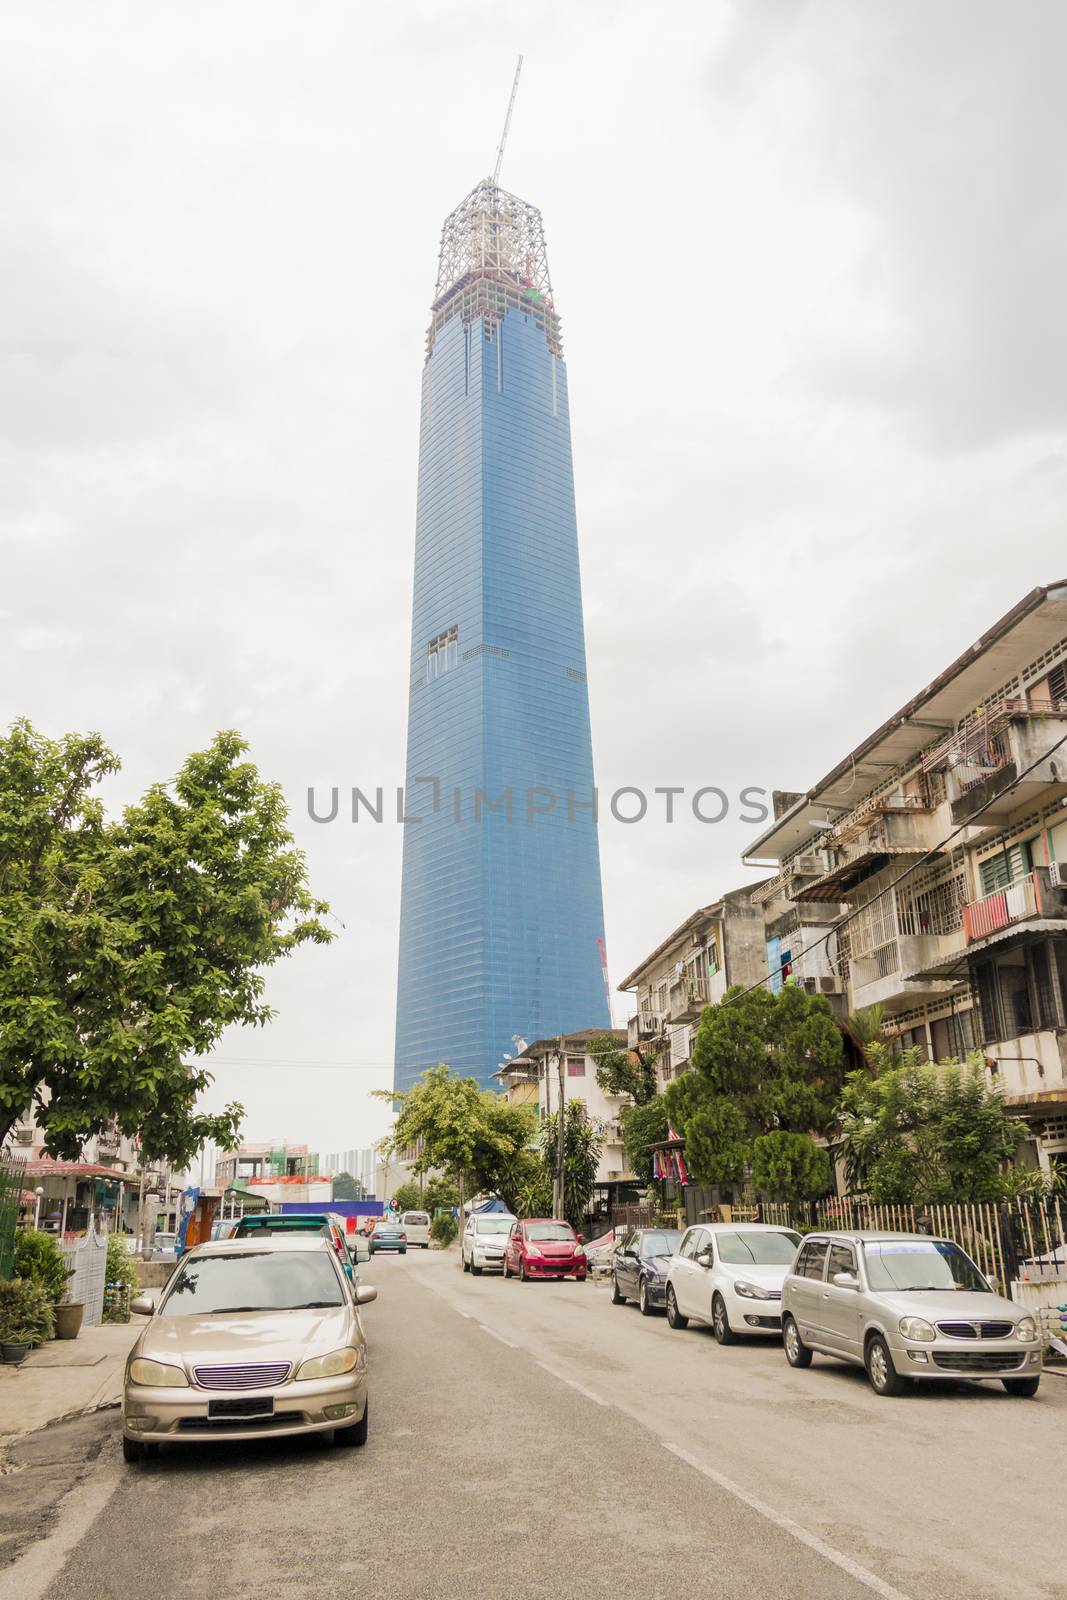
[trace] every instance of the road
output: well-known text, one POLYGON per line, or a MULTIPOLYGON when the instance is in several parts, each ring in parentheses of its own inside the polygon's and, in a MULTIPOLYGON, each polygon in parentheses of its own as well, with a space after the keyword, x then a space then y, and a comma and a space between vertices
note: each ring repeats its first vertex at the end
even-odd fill
POLYGON ((108 1437, 90 1472, 68 1494, 51 1529, 0 1581, 0 1600, 101 1600, 149 1593, 169 1600, 373 1596, 377 1599, 592 1600, 622 1594, 645 1600, 712 1593, 720 1600, 767 1594, 787 1600, 959 1600, 1067 1600, 1067 1534, 1060 1511, 1061 1447, 1067 1415, 1067 1379, 1049 1376, 1035 1401, 1012 1400, 1001 1389, 942 1386, 898 1400, 877 1399, 861 1374, 824 1360, 794 1373, 775 1343, 721 1349, 703 1328, 673 1333, 662 1319, 611 1306, 603 1284, 528 1284, 462 1275, 454 1251, 377 1259, 362 1272, 381 1292, 365 1315, 372 1348, 370 1441, 364 1450, 339 1451, 323 1439, 179 1447, 141 1468, 123 1468, 115 1413, 100 1419, 108 1437))

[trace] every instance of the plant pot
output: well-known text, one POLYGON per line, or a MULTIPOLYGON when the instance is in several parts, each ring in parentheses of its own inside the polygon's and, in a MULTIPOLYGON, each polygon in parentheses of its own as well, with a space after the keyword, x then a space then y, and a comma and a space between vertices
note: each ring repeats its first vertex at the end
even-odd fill
POLYGON ((17 1365, 22 1363, 26 1358, 29 1352, 30 1346, 28 1342, 5 1342, 0 1345, 0 1362, 4 1364, 17 1365))
POLYGON ((82 1323, 84 1311, 84 1302, 66 1302, 58 1304, 55 1308, 55 1338, 61 1340, 72 1340, 77 1337, 82 1323))

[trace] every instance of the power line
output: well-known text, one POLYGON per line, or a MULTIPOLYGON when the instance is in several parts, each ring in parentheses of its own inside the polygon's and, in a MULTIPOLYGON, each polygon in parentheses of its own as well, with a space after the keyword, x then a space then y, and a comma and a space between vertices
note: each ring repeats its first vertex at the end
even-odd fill
MULTIPOLYGON (((795 955, 790 952, 790 965, 828 943, 831 937, 890 892, 928 861, 939 855, 968 827, 997 801, 1019 785, 1028 774, 1050 757, 1067 742, 1066 733, 1061 739, 973 812, 970 817, 903 871, 873 897, 832 924, 825 934, 795 955)), ((768 966, 765 977, 734 995, 728 1003, 733 1004, 755 990, 763 988, 767 979, 783 971, 785 963, 781 961, 776 967, 768 966)))

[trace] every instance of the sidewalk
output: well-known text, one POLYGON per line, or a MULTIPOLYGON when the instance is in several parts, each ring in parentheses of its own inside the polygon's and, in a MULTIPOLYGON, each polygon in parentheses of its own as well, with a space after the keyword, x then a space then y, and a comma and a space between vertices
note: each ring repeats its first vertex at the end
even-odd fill
POLYGON ((76 1340, 52 1341, 33 1352, 19 1368, 0 1365, 0 1454, 15 1438, 62 1419, 120 1401, 125 1363, 129 1351, 144 1325, 145 1318, 134 1316, 128 1324, 106 1324, 82 1329, 76 1340))

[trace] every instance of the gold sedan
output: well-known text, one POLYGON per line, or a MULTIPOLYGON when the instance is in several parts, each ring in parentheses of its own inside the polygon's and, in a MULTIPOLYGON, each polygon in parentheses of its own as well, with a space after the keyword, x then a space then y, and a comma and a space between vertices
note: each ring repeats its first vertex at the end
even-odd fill
POLYGON ((377 1298, 376 1288, 350 1283, 328 1240, 311 1233, 206 1243, 186 1254, 156 1304, 154 1295, 134 1299, 131 1309, 151 1317, 130 1353, 126 1369, 123 1400, 123 1454, 128 1463, 156 1454, 161 1441, 207 1442, 223 1438, 245 1439, 332 1430, 336 1444, 363 1445, 368 1431, 368 1348, 359 1309, 377 1298))

